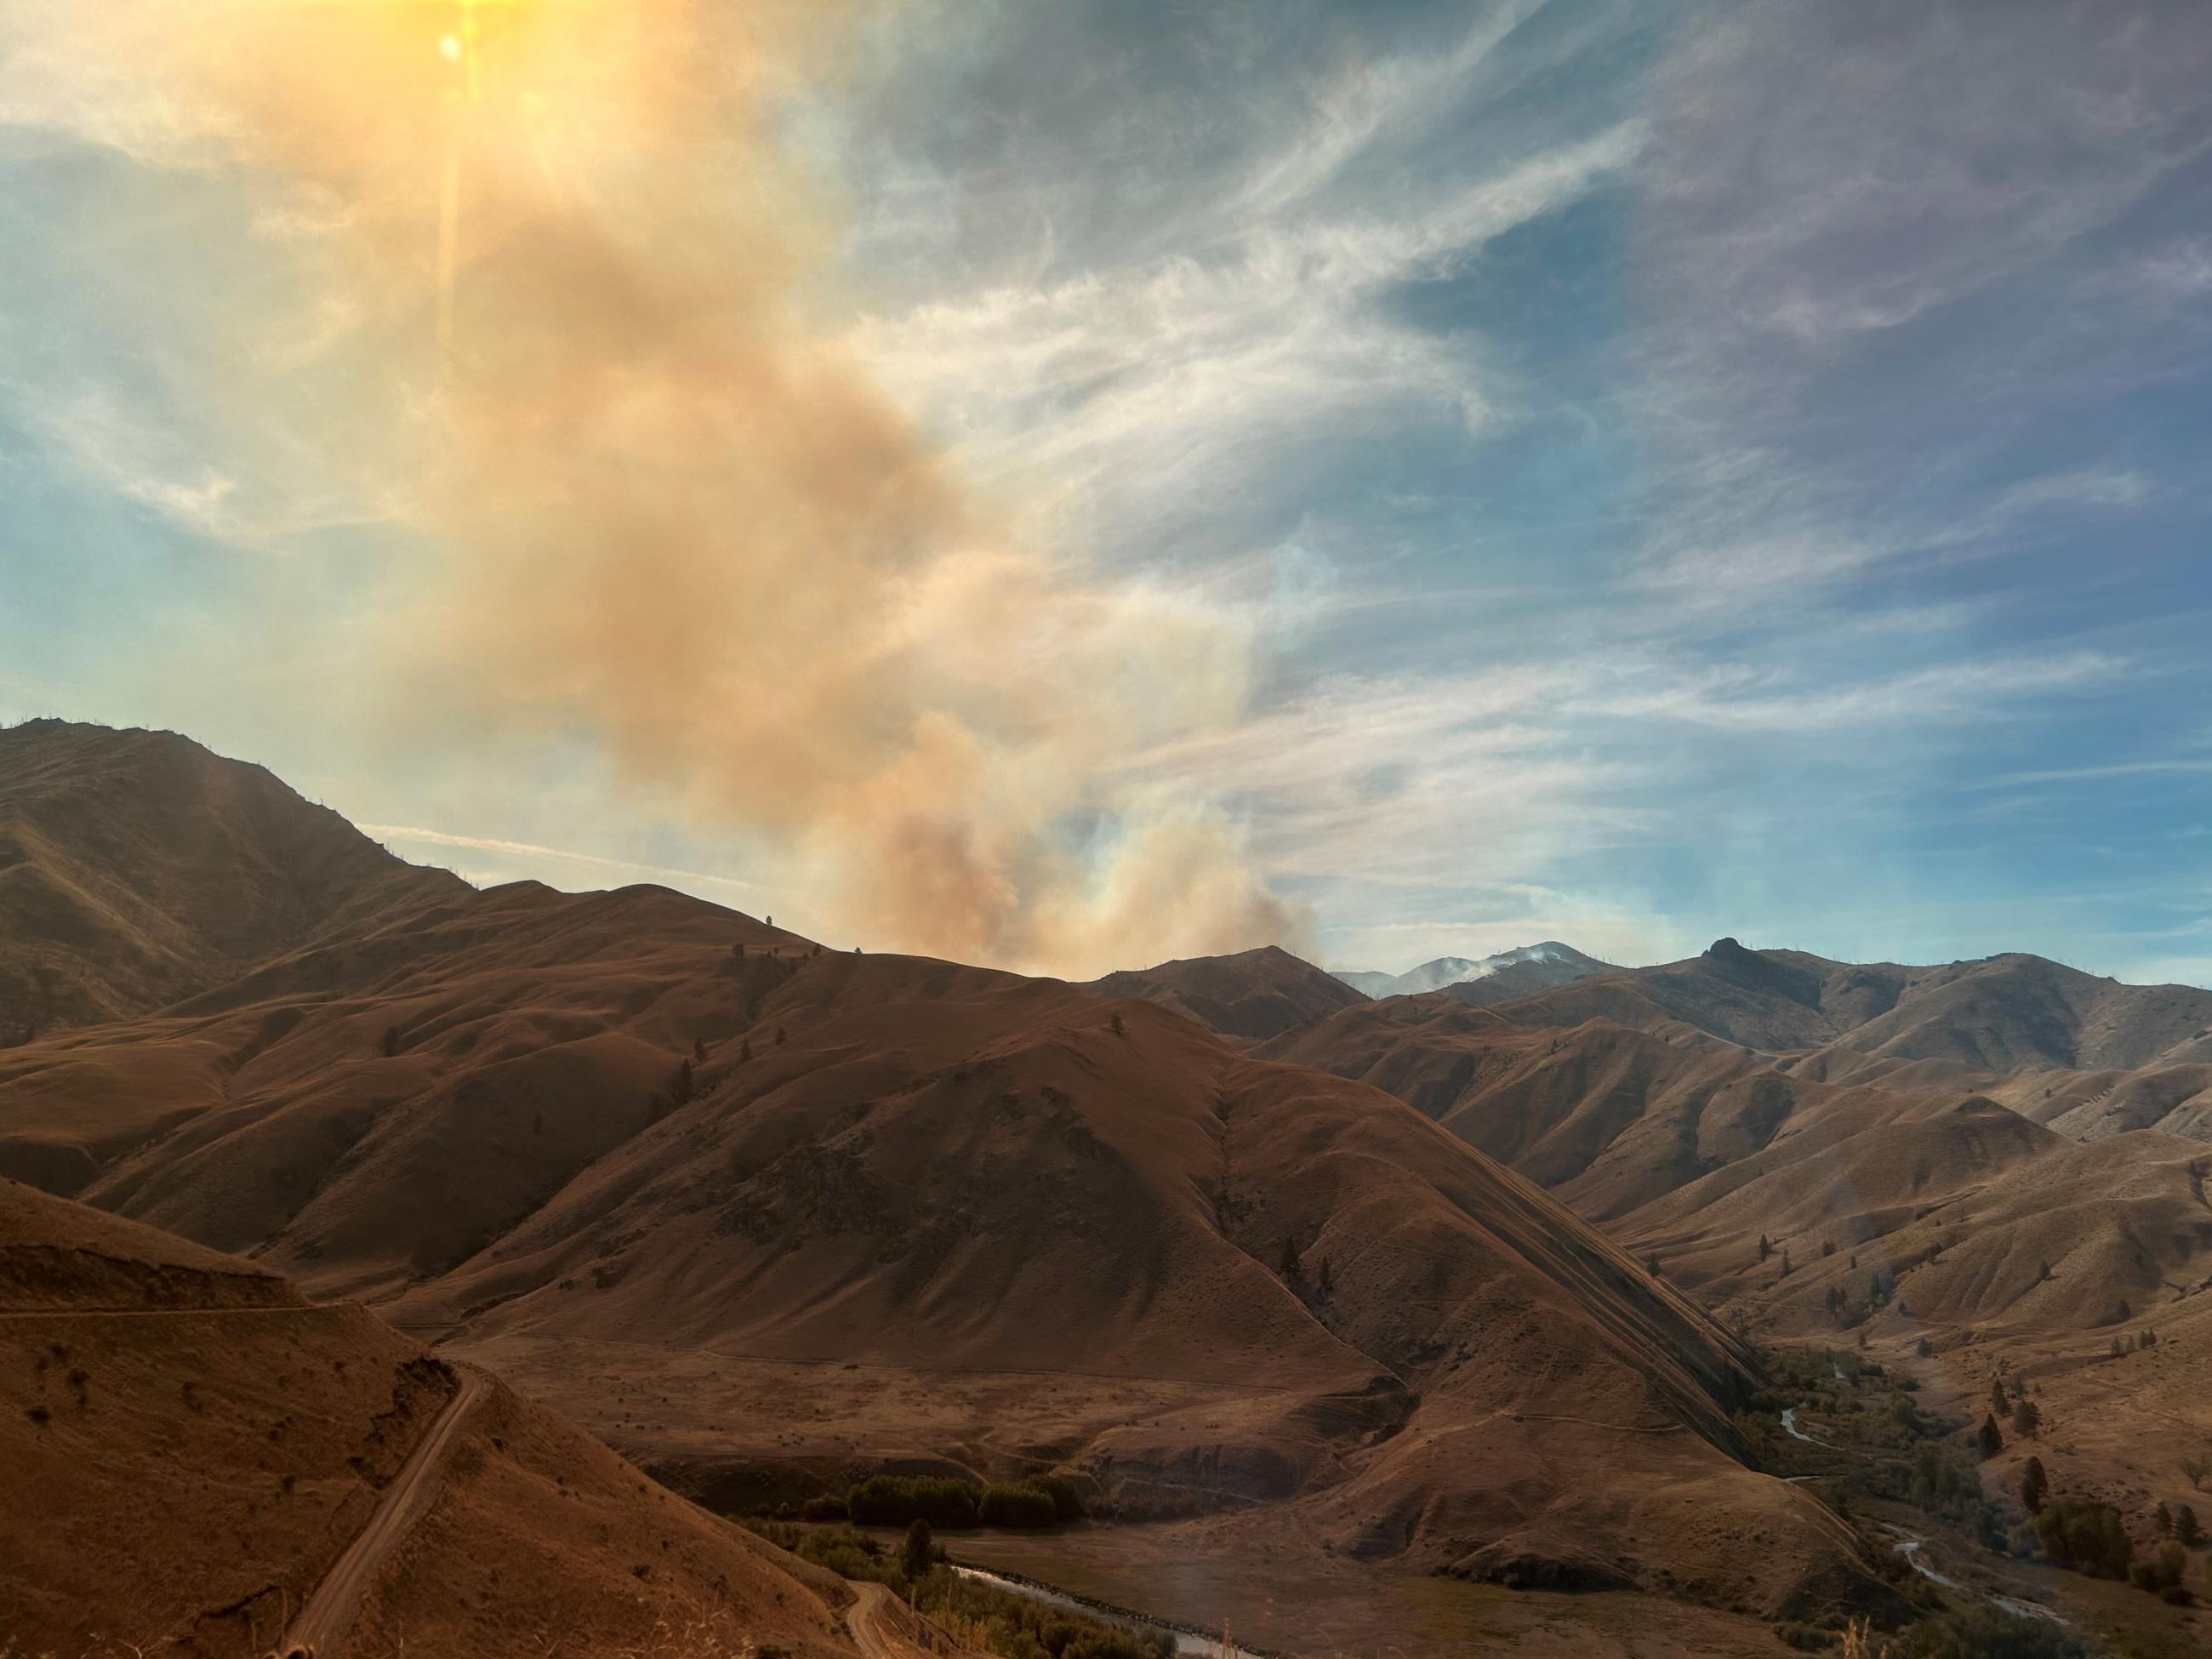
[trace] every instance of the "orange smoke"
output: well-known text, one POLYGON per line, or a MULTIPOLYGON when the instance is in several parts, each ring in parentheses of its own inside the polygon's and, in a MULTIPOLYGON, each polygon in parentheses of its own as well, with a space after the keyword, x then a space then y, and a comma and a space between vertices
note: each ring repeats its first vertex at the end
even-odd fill
POLYGON ((1211 805, 1132 781, 1146 748, 1234 722, 1244 709, 1250 644, 1233 617, 1157 588, 1088 585, 1015 538, 830 335, 836 216, 824 185, 795 161, 781 130, 793 93, 835 72, 838 49, 878 7, 858 0, 112 0, 39 25, 35 47, 76 128, 158 166, 237 170, 313 283, 303 314, 276 332, 346 366, 344 398, 317 404, 302 440, 354 465, 419 547, 372 629, 410 726, 587 734, 635 777, 677 788, 703 820, 743 825, 784 851, 834 925, 879 944, 1068 972, 1284 939, 1296 921, 1248 866, 1232 823, 1211 805))

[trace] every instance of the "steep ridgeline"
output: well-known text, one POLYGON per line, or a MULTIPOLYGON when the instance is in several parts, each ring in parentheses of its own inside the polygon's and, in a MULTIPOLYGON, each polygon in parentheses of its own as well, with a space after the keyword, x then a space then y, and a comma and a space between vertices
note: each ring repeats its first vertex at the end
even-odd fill
POLYGON ((42 719, 0 731, 0 1045, 41 1032, 151 1011, 230 981, 253 965, 386 915, 463 898, 470 890, 454 875, 406 865, 360 834, 337 814, 306 802, 263 769, 222 758, 175 733, 105 729, 42 719))

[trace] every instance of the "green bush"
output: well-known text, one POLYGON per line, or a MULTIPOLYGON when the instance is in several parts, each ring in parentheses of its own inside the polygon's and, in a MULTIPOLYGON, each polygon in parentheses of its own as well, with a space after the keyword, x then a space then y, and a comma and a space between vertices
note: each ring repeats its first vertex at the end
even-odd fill
POLYGON ((2039 1543, 2052 1561, 2090 1575, 2127 1578, 2133 1548, 2117 1509, 2087 1499, 2065 1498, 2049 1501, 2033 1522, 2039 1543))
POLYGON ((2154 1553, 2132 1563, 2129 1575, 2131 1582, 2139 1589, 2154 1593, 2160 1593, 2179 1586, 2182 1583, 2187 1563, 2185 1553, 2179 1543, 2170 1540, 2160 1543, 2154 1553))
POLYGON ((1947 1613, 1918 1624, 1907 1633, 1902 1644, 1903 1659, 2085 1659, 2087 1650, 2081 1641, 2060 1626, 2046 1620, 2015 1617, 1987 1607, 1978 1607, 1969 1611, 1947 1613))
POLYGON ((1172 1659, 1173 1644, 1165 1635, 1141 1635, 1102 1619, 1049 1606, 939 1567, 915 1587, 915 1603, 921 1612, 939 1616, 951 1613, 983 1624, 988 1650, 1001 1659, 1172 1659))

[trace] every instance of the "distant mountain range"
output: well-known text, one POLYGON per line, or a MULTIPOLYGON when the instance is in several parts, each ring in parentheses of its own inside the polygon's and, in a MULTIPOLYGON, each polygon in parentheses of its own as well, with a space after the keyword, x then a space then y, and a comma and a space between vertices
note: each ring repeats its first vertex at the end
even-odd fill
MULTIPOLYGON (((665 888, 569 895, 528 882, 483 890, 402 863, 264 774, 170 736, 43 722, 0 733, 0 1173, 280 1272, 311 1299, 356 1302, 580 1420, 678 1489, 725 1510, 797 1502, 887 1468, 981 1478, 1065 1472, 1117 1518, 1206 1526, 1175 1550, 1297 1559, 1309 1577, 1351 1559, 1412 1575, 1639 1591, 1698 1605, 1709 1619, 1893 1604, 1866 1546, 1808 1493, 1759 1472, 1735 1415, 1758 1385, 1756 1356, 1638 1258, 1387 1087, 1253 1051, 1371 1008, 1452 1003, 1443 996, 1378 1003, 1279 949, 1161 965, 1082 987, 921 957, 838 951, 665 888)), ((94 1224, 41 1206, 26 1231, 94 1224)))
POLYGON ((1625 971, 1616 965, 1594 958, 1559 941, 1547 940, 1478 959, 1453 957, 1438 957, 1399 975, 1359 970, 1333 970, 1334 977, 1374 998, 1449 990, 1457 999, 1474 1006, 1487 1006, 1595 975, 1625 971))

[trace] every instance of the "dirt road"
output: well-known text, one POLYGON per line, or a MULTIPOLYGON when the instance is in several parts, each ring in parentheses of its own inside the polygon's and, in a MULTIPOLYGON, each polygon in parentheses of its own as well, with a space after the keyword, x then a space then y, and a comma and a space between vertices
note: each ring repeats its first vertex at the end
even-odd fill
POLYGON ((886 1585, 866 1581, 849 1581, 856 1598, 847 1615, 848 1628, 866 1659, 907 1659, 908 1651, 903 1644, 896 1644, 882 1626, 883 1615, 892 1598, 886 1585))
POLYGON ((468 1370, 459 1370, 459 1388, 385 1490, 374 1511, 304 1605, 287 1635, 287 1646, 309 1648, 319 1659, 334 1658, 381 1565, 428 1505, 457 1430, 489 1387, 482 1376, 468 1370))

